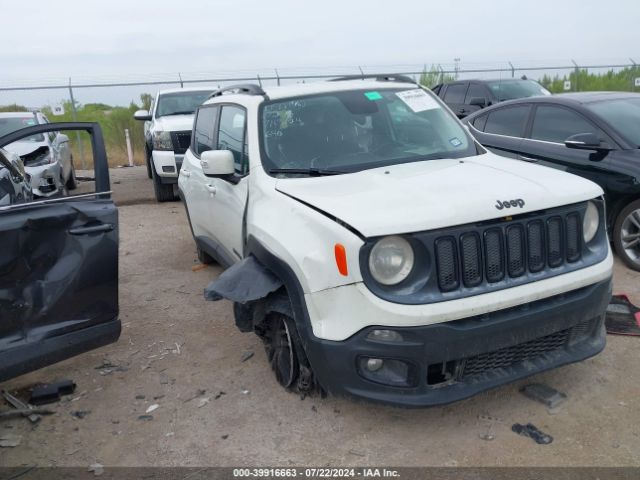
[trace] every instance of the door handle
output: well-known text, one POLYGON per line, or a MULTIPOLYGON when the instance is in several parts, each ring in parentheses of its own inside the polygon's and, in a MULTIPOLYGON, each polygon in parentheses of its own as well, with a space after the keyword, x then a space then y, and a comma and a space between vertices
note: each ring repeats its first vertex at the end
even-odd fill
POLYGON ((186 177, 190 177, 190 171, 183 169, 181 169, 180 172, 180 174, 186 177))
POLYGON ((524 161, 530 162, 531 163, 535 163, 539 162, 539 159, 537 159, 521 155, 520 154, 519 158, 524 161))
POLYGON ((215 195, 217 191, 217 189, 214 185, 210 184, 207 184, 206 187, 207 191, 213 195, 215 195))
POLYGON ((84 227, 73 228, 68 231, 72 235, 80 235, 96 233, 108 232, 114 229, 114 224, 102 224, 100 225, 96 225, 92 226, 84 227))

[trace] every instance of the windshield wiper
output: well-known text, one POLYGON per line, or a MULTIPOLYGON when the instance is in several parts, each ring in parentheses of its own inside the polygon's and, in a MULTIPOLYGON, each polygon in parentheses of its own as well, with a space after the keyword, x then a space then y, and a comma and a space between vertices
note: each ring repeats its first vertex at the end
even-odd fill
POLYGON ((348 172, 337 170, 329 170, 314 168, 305 169, 303 168, 274 168, 267 171, 271 174, 283 173, 300 174, 305 174, 311 176, 315 176, 338 175, 348 173, 348 172))
POLYGON ((194 111, 176 111, 178 112, 173 112, 161 115, 161 116, 165 116, 182 115, 189 115, 194 113, 194 111))

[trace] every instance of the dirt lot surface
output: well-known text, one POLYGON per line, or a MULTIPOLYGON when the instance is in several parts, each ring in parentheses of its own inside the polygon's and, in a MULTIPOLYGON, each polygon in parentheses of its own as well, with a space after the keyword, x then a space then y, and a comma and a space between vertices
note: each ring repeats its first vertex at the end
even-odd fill
MULTIPOLYGON (((638 360, 640 338, 609 337, 606 351, 592 359, 533 377, 568 394, 567 402, 555 412, 520 395, 518 388, 531 380, 509 385, 445 407, 411 410, 374 405, 342 398, 300 398, 281 389, 273 377, 258 337, 235 330, 230 302, 205 302, 201 291, 221 270, 216 266, 193 270, 198 263, 183 206, 179 202, 155 204, 144 167, 112 170, 114 196, 120 208, 120 303, 123 332, 118 343, 10 381, 1 387, 14 390, 39 382, 71 378, 79 385, 75 394, 52 406, 58 413, 44 418, 35 426, 23 419, 0 422, 0 435, 9 433, 23 436, 20 446, 0 449, 0 464, 8 466, 33 465, 86 466, 96 463, 110 466, 357 465, 421 466, 426 465, 469 466, 507 466, 640 465, 640 368, 638 360), (511 432, 511 424, 531 422, 555 438, 551 445, 541 445, 511 432), (254 352, 254 357, 242 362, 244 352, 254 352), (151 405, 160 405, 147 415, 151 405)), ((615 290, 627 292, 640 305, 640 276, 616 263, 615 290)))

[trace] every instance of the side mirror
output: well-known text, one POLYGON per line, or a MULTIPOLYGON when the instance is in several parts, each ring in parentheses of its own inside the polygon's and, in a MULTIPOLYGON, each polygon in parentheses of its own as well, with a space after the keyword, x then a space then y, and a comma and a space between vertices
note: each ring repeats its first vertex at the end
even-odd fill
POLYGON ((233 153, 229 150, 210 150, 202 153, 201 156, 201 164, 204 174, 208 176, 220 176, 231 175, 235 173, 235 165, 233 153))
POLYGON ((67 135, 63 134, 57 134, 56 137, 56 142, 57 144, 61 144, 67 142, 69 142, 69 138, 67 135))
POLYGON ((137 110, 134 114, 134 119, 141 121, 148 121, 152 120, 151 114, 146 110, 137 110))
POLYGON ((571 136, 564 141, 566 148, 588 150, 610 150, 610 147, 603 143, 597 135, 593 133, 580 133, 571 136))
POLYGON ((477 98, 471 98, 469 102, 469 105, 473 106, 477 106, 481 108, 485 108, 487 105, 487 99, 485 98, 475 97, 477 98))

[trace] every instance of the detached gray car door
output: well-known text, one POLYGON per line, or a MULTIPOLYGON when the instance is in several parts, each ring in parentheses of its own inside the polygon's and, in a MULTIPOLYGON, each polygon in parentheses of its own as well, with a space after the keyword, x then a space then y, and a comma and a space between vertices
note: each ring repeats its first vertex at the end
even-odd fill
POLYGON ((93 156, 93 178, 87 178, 84 191, 69 197, 66 191, 55 197, 8 205, 0 207, 0 382, 115 341, 120 335, 121 326, 118 316, 118 213, 110 195, 107 158, 102 133, 97 123, 55 123, 24 128, 0 138, 0 146, 10 150, 12 143, 37 134, 65 131, 73 132, 70 138, 84 143, 75 147, 86 156, 93 156))

